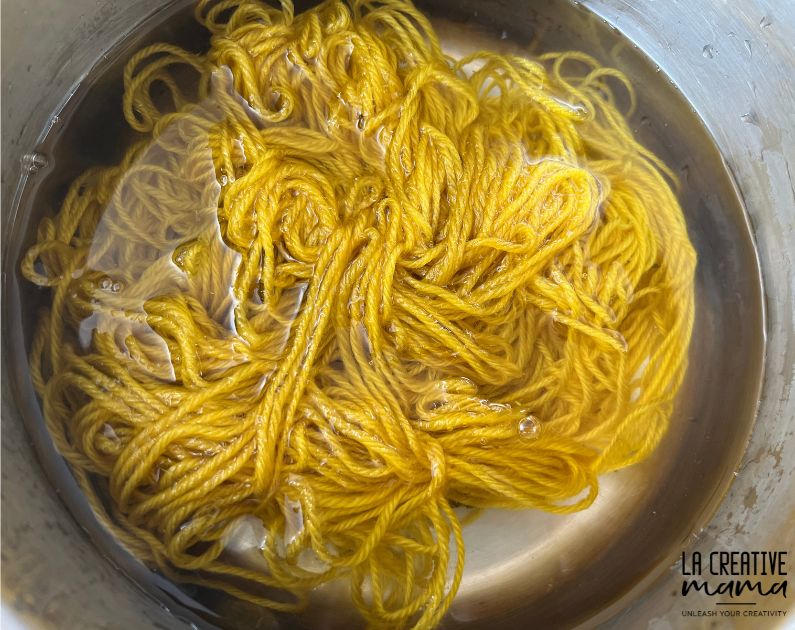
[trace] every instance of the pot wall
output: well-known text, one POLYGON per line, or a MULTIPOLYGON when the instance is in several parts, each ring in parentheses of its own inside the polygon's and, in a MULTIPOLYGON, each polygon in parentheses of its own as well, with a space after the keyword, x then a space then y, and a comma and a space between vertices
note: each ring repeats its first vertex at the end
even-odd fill
MULTIPOLYGON (((795 39, 795 16, 783 0, 691 1, 683 4, 675 0, 591 0, 582 3, 628 35, 676 82, 707 125, 735 177, 755 231, 766 291, 768 346, 766 372, 758 418, 747 453, 730 490, 709 526, 681 543, 690 550, 790 550, 790 569, 795 563, 795 400, 793 396, 795 355, 794 264, 795 195, 792 174, 795 170, 795 63, 791 44, 795 39)), ((102 558, 66 510, 38 465, 13 400, 4 358, 2 401, 2 550, 3 622, 17 621, 24 627, 94 628, 187 627, 156 604, 102 558)), ((99 55, 136 22, 162 4, 156 0, 125 2, 113 0, 9 0, 3 4, 2 43, 2 220, 4 239, 11 222, 12 203, 21 173, 21 157, 32 147, 64 96, 99 55)), ((682 578, 680 566, 675 566, 640 597, 649 584, 639 584, 637 591, 604 614, 616 628, 698 628, 701 621, 681 617, 686 600, 677 594, 682 578)), ((733 627, 760 627, 758 620, 740 619, 733 627)), ((686 608, 699 607, 690 598, 686 608)))

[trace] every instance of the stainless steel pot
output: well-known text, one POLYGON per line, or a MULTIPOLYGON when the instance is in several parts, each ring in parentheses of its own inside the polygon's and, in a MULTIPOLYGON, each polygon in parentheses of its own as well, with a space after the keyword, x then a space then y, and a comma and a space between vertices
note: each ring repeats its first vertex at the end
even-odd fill
MULTIPOLYGON (((512 533, 504 540, 536 539, 520 548, 499 541, 476 544, 470 562, 476 578, 466 582, 446 624, 455 627, 523 627, 592 626, 602 623, 618 628, 774 627, 787 619, 747 617, 694 619, 682 613, 708 605, 704 595, 681 597, 681 552, 724 550, 783 550, 795 556, 795 302, 795 194, 793 190, 795 71, 795 17, 785 1, 767 1, 589 0, 578 7, 548 0, 425 3, 437 17, 468 19, 467 29, 441 22, 449 46, 467 47, 507 28, 519 41, 543 24, 566 23, 569 29, 546 34, 563 47, 599 49, 609 28, 617 29, 649 58, 648 64, 629 44, 623 57, 655 122, 672 125, 672 143, 660 149, 679 165, 693 192, 685 202, 689 224, 696 227, 703 282, 690 372, 679 415, 680 425, 650 464, 604 485, 612 500, 567 528, 535 517, 485 521, 512 533), (765 295, 760 290, 757 261, 761 267, 765 295)), ((25 378, 13 358, 21 343, 7 334, 16 316, 5 302, 4 315, 2 430, 2 551, 3 621, 29 627, 181 627, 189 622, 174 617, 101 556, 102 552, 70 516, 37 461, 15 397, 25 378)), ((104 51, 161 3, 153 0, 126 3, 113 0, 34 0, 5 3, 2 29, 4 298, 13 295, 15 200, 24 171, 37 170, 33 152, 68 93, 104 51)))

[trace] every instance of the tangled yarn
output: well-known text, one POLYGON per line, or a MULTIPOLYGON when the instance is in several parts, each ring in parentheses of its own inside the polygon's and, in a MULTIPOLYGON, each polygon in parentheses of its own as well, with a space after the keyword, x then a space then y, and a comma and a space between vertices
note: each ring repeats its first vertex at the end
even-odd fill
POLYGON ((118 166, 91 169, 74 182, 57 214, 40 222, 37 240, 22 261, 23 275, 53 295, 32 343, 31 370, 50 432, 98 514, 134 554, 178 579, 197 582, 276 611, 300 611, 310 590, 335 578, 348 579, 352 600, 371 627, 434 627, 449 607, 461 580, 465 552, 457 506, 572 512, 587 507, 597 495, 597 475, 642 461, 662 439, 683 374, 692 325, 695 255, 664 164, 634 139, 613 89, 634 90, 621 73, 579 53, 547 54, 534 60, 484 51, 458 60, 446 56, 429 22, 406 0, 330 0, 296 17, 290 0, 275 9, 258 0, 201 0, 195 14, 211 33, 209 50, 201 56, 161 43, 133 55, 124 74, 124 115, 141 137, 118 166), (262 530, 256 565, 240 561, 228 550, 242 521, 262 530))

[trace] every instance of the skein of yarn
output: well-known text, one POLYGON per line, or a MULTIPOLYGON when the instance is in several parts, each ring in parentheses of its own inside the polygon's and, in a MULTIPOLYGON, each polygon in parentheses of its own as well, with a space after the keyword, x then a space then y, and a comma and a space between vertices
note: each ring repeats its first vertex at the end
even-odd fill
POLYGON ((461 580, 465 550, 456 506, 575 512, 596 498, 598 475, 639 462, 651 453, 665 432, 684 372, 692 325, 695 257, 667 167, 634 139, 613 88, 625 89, 632 106, 634 90, 621 73, 579 53, 548 54, 535 59, 484 52, 456 60, 445 55, 428 20, 406 0, 329 0, 297 16, 289 0, 276 9, 258 0, 200 1, 195 16, 212 33, 208 52, 200 56, 160 43, 134 54, 125 71, 124 116, 141 136, 119 165, 92 169, 74 181, 57 215, 44 219, 21 267, 28 280, 51 290, 51 305, 41 317, 31 352, 31 369, 50 433, 100 518, 130 551, 176 580, 200 583, 277 611, 300 611, 311 589, 340 577, 349 580, 352 599, 370 626, 432 628, 449 608, 461 580), (242 518, 262 528, 261 569, 236 563, 226 548, 242 518))

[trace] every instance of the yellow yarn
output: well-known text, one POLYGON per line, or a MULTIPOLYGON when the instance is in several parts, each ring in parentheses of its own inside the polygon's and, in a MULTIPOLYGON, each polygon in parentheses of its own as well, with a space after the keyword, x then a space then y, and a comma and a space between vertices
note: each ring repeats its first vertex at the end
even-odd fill
POLYGON ((683 374, 692 323, 695 256, 664 164, 635 140, 608 84, 615 82, 634 94, 624 76, 579 53, 547 54, 535 60, 484 52, 457 61, 445 56, 429 23, 407 0, 331 0, 296 17, 288 0, 277 10, 257 0, 200 1, 195 15, 213 33, 208 53, 200 56, 160 43, 133 56, 125 72, 124 117, 143 136, 118 166, 91 170, 76 180, 56 217, 44 219, 21 268, 26 278, 53 291, 33 344, 30 365, 50 432, 100 517, 133 552, 180 580, 197 581, 274 610, 299 611, 311 589, 339 576, 349 579, 353 601, 372 627, 432 628, 448 609, 462 578, 464 551, 460 522, 452 506, 575 511, 594 501, 599 474, 640 462, 655 448, 666 428, 683 374), (223 551, 241 517, 255 518, 267 532, 260 555, 268 570, 238 562, 223 551))

